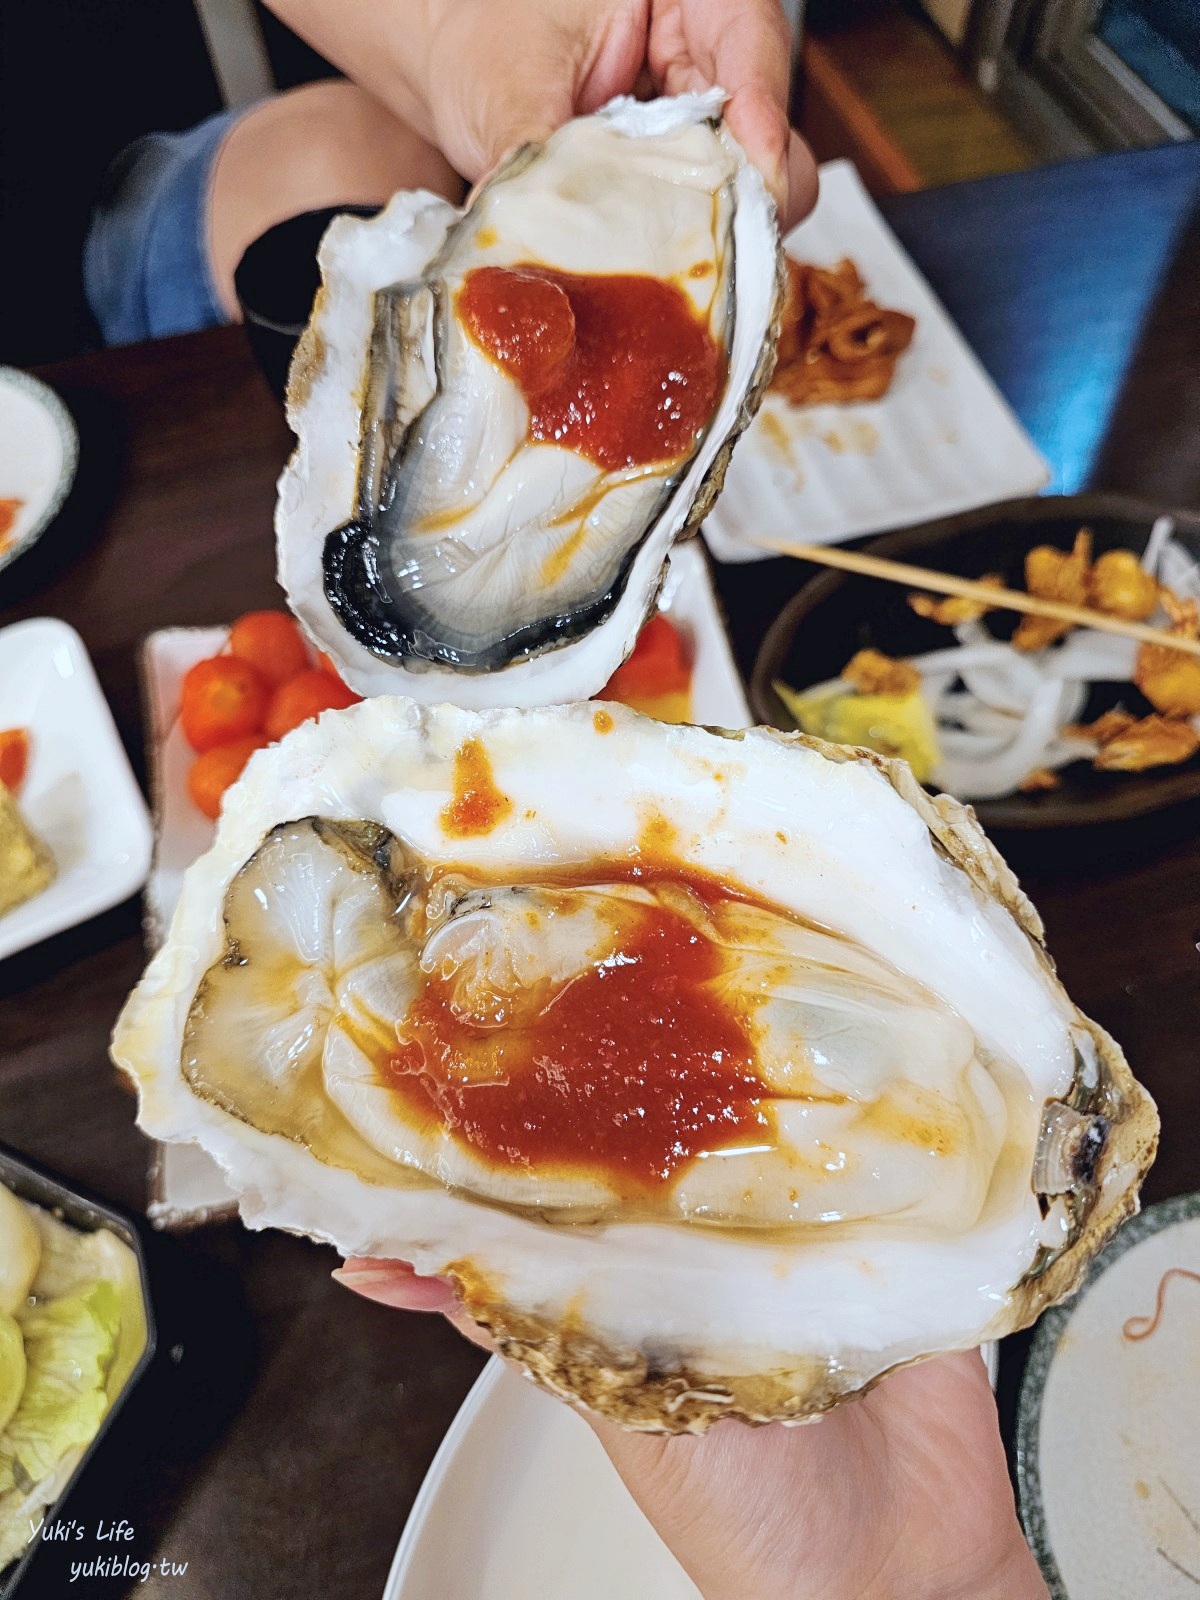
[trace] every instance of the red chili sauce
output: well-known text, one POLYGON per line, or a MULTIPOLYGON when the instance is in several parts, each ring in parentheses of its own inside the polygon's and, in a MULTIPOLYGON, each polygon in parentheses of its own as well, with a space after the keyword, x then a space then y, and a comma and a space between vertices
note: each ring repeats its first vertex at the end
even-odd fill
POLYGON ((383 1064, 383 1076, 418 1121, 440 1123, 478 1155, 500 1166, 602 1176, 625 1200, 652 1200, 680 1169, 704 1152, 773 1141, 773 1118, 761 1103, 769 1092, 758 1073, 755 1045, 746 1019, 708 983, 722 971, 723 954, 675 910, 657 905, 623 909, 608 959, 549 993, 535 1020, 506 1028, 480 1029, 452 1012, 447 985, 435 975, 400 1025, 401 1045, 383 1064))
POLYGON ((713 415, 724 380, 725 355, 686 294, 675 284, 646 275, 579 275, 525 263, 512 268, 488 266, 470 270, 456 296, 457 316, 475 343, 518 383, 530 409, 529 438, 561 444, 609 471, 677 459, 690 453, 713 415))

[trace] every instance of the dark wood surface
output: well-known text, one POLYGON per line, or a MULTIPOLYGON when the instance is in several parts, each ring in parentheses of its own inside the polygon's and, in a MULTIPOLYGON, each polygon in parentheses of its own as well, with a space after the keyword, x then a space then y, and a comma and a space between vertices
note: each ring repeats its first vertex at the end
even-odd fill
MULTIPOLYGON (((152 1383, 116 1432, 105 1475, 89 1492, 104 1515, 133 1523, 137 1559, 188 1561, 186 1576, 93 1584, 87 1594, 349 1600, 379 1594, 406 1513, 439 1440, 480 1366, 480 1357, 438 1320, 391 1312, 357 1301, 329 1281, 332 1253, 303 1241, 221 1226, 157 1244, 162 1348, 152 1383)), ((1178 256, 1192 232, 1200 164, 1195 147, 1092 162, 891 200, 888 213, 1043 448, 1052 458, 1063 408, 1103 407, 1084 476, 1091 484, 1194 505, 1200 500, 1200 283, 1178 256)), ((274 485, 290 436, 236 329, 72 360, 47 371, 81 423, 82 470, 66 512, 38 549, 0 579, 0 625, 37 613, 62 616, 82 632, 138 771, 144 768, 134 660, 139 639, 159 625, 221 623, 250 606, 275 603, 271 527, 274 485)), ((1064 981, 1079 1003, 1119 1037, 1164 1111, 1163 1151, 1146 1187, 1149 1200, 1200 1187, 1200 1080, 1194 1048, 1200 993, 1200 815, 1187 809, 1119 829, 1001 840, 1043 913, 1064 981)), ((144 1205, 147 1149, 105 1055, 110 1024, 143 963, 138 907, 133 903, 0 965, 0 1137, 134 1212, 144 1205)), ((767 623, 807 574, 798 565, 772 562, 719 573, 740 662, 747 669, 767 623)), ((67 1583, 67 1554, 47 1551, 37 1596, 81 1592, 67 1583)), ((1015 1341, 1002 1384, 1002 1411, 1009 1412, 1021 1346, 1015 1341)))

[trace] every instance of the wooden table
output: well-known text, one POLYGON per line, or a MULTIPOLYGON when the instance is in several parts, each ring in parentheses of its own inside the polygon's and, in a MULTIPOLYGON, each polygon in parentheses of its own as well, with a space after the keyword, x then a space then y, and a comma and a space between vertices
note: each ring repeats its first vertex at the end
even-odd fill
MULTIPOLYGON (((353 1298, 331 1283, 332 1252, 299 1240, 221 1225, 157 1247, 162 1356, 138 1406, 122 1423, 94 1509, 133 1524, 137 1559, 187 1561, 187 1575, 94 1586, 88 1594, 368 1600, 379 1593, 409 1506, 436 1447, 482 1359, 437 1319, 390 1312, 353 1298)), ((1063 445, 1062 408, 1097 417, 1080 481, 1200 506, 1200 282, 1182 263, 1196 260, 1200 151, 1187 147, 1113 158, 893 199, 888 214, 1067 483, 1082 459, 1078 426, 1063 445)), ((249 607, 276 603, 271 532, 274 487, 290 438, 237 329, 65 361, 47 373, 80 420, 83 470, 62 521, 2 582, 0 624, 44 612, 64 617, 82 632, 135 764, 143 764, 134 658, 139 639, 160 625, 219 623, 249 607)), ((1200 993, 1200 813, 1190 808, 1117 830, 1001 840, 1043 913, 1064 981, 1079 1004, 1119 1037, 1165 1113, 1162 1152, 1145 1190, 1150 1201, 1200 1186, 1200 1076, 1194 1048, 1200 993)), ((0 1137, 135 1212, 144 1205, 147 1149, 106 1059, 108 1030, 143 961, 138 905, 131 903, 0 966, 0 1137)), ((744 669, 766 624, 807 573, 792 563, 724 569, 719 581, 744 669)), ((1021 1343, 1014 1341, 1001 1387, 1002 1413, 1010 1413, 1021 1343)), ((44 1592, 58 1594, 67 1555, 48 1550, 44 1592)))

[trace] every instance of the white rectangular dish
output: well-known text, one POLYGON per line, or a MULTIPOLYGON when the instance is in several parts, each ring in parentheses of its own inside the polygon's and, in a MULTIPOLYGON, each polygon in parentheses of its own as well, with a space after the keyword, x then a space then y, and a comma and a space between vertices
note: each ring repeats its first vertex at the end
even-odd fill
POLYGON ((180 893, 184 871, 211 845, 216 826, 192 803, 187 790, 187 773, 194 756, 178 724, 183 676, 196 662, 219 653, 227 642, 229 629, 222 627, 162 629, 147 638, 142 648, 140 666, 146 723, 150 786, 155 828, 153 863, 144 896, 147 942, 153 950, 162 943, 180 893))
MULTIPOLYGON (((187 771, 194 757, 178 723, 182 681, 190 666, 221 651, 229 635, 226 627, 162 629, 146 638, 139 660, 143 694, 151 797, 154 811, 154 858, 144 895, 144 919, 147 944, 152 952, 162 943, 181 890, 183 873, 211 844, 216 826, 194 806, 187 792, 187 771)), ((236 1201, 216 1163, 204 1151, 188 1145, 156 1145, 150 1173, 150 1199, 146 1213, 157 1228, 186 1227, 235 1215, 236 1201)))
POLYGON ((908 313, 917 320, 912 344, 898 359, 894 381, 882 400, 842 405, 793 406, 781 395, 770 393, 733 455, 723 492, 702 530, 712 553, 726 563, 763 559, 771 553, 754 547, 756 537, 825 544, 933 519, 978 505, 1038 491, 1051 473, 1009 407, 875 207, 850 161, 822 165, 820 197, 814 212, 785 238, 790 256, 826 268, 849 256, 861 273, 869 297, 883 307, 908 313))
POLYGON ((30 766, 18 800, 23 815, 54 856, 58 876, 47 888, 0 918, 0 960, 120 904, 143 885, 150 863, 152 835, 147 809, 83 642, 72 627, 55 618, 34 618, 0 630, 0 728, 27 728, 30 732, 30 766))

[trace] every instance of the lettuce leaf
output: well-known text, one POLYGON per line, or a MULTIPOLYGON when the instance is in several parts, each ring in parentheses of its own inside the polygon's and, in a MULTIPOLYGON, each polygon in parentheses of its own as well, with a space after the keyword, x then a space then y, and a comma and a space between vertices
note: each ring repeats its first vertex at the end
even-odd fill
POLYGON ((19 1404, 0 1440, 0 1492, 28 1489, 49 1475, 67 1451, 91 1442, 109 1405, 105 1383, 117 1344, 121 1309, 121 1293, 111 1281, 99 1281, 54 1300, 32 1304, 18 1314, 27 1365, 27 1378, 19 1404))
POLYGON ((41 1207, 26 1205, 40 1240, 40 1257, 30 1291, 33 1299, 17 1308, 14 1319, 0 1317, 0 1572, 23 1552, 46 1508, 58 1498, 100 1427, 110 1403, 120 1394, 147 1343, 147 1320, 136 1256, 120 1238, 103 1227, 90 1233, 71 1227, 41 1207), (5 1353, 5 1323, 11 1321, 19 1349, 5 1353), (5 1401, 6 1377, 14 1386, 19 1375, 21 1385, 9 1408, 5 1401))
POLYGON ((5 1427, 18 1407, 26 1382, 27 1366, 21 1329, 12 1316, 0 1312, 0 1431, 5 1427))

